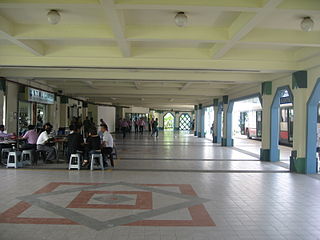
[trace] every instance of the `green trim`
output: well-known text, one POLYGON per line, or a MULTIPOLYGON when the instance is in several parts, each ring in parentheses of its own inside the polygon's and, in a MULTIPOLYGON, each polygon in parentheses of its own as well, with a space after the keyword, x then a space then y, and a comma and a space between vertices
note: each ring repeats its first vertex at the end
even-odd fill
POLYGON ((68 102, 69 98, 66 96, 61 96, 60 99, 60 103, 63 104, 68 104, 69 100, 68 102))
POLYGON ((223 104, 228 104, 228 99, 229 101, 228 95, 224 95, 223 98, 223 104))
POLYGON ((0 90, 4 92, 6 92, 6 79, 2 77, 0 77, 0 90))
POLYGON ((219 105, 219 99, 213 99, 213 106, 216 107, 219 105))
POLYGON ((297 71, 292 74, 292 89, 301 88, 307 88, 308 84, 308 76, 307 71, 297 71))
POLYGON ((293 160, 293 165, 294 165, 292 170, 295 172, 300 173, 306 173, 306 158, 296 158, 294 159, 293 160))
POLYGON ((268 82, 263 82, 261 85, 261 89, 262 95, 272 95, 272 82, 270 81, 266 81, 268 82))
POLYGON ((263 161, 270 161, 270 149, 262 149, 261 147, 260 152, 260 160, 263 161))

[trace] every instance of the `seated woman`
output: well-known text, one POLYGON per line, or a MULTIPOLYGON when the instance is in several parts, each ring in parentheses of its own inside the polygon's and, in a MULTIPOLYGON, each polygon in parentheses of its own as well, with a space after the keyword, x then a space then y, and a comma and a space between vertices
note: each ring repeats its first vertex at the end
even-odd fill
MULTIPOLYGON (((88 154, 88 159, 91 159, 91 154, 93 154, 100 151, 101 149, 101 141, 100 137, 97 133, 97 131, 96 129, 92 129, 89 131, 89 135, 86 142, 86 151, 88 154)), ((85 159, 82 166, 87 166, 89 165, 89 161, 85 159)))

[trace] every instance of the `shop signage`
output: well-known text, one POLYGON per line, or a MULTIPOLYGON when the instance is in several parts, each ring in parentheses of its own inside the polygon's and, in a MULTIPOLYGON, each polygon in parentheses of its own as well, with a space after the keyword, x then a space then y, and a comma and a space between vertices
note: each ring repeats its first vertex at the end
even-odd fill
POLYGON ((47 92, 32 88, 29 88, 28 91, 28 101, 41 103, 48 104, 53 104, 55 99, 54 94, 52 93, 47 92))

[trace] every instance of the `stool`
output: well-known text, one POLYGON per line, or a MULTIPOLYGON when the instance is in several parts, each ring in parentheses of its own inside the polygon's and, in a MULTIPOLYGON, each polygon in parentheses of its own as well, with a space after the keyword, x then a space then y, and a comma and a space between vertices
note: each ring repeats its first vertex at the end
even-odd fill
POLYGON ((103 161, 103 157, 101 153, 93 153, 91 156, 91 161, 90 168, 91 172, 94 168, 94 165, 96 160, 99 159, 100 167, 101 165, 101 170, 104 170, 103 161))
POLYGON ((7 161, 8 156, 9 152, 13 149, 9 148, 3 148, 1 152, 1 158, 2 162, 7 161))
POLYGON ((78 153, 74 154, 71 154, 69 162, 69 170, 72 169, 76 169, 80 170, 80 167, 81 155, 78 153))
POLYGON ((22 162, 20 160, 21 152, 17 151, 13 151, 9 152, 7 160, 7 166, 6 166, 7 168, 12 167, 16 168, 21 167, 22 167, 22 162))
POLYGON ((34 150, 23 150, 21 156, 22 165, 27 165, 25 164, 31 165, 31 164, 33 161, 33 154, 34 150))
POLYGON ((42 158, 44 164, 46 161, 46 152, 43 150, 36 150, 35 158, 34 160, 34 164, 37 165, 39 159, 42 158))

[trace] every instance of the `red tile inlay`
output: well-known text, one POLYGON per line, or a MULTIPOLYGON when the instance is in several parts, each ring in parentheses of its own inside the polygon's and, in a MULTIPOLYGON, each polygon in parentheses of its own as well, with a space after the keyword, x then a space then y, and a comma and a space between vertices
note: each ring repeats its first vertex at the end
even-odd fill
MULTIPOLYGON (((152 192, 124 191, 82 191, 69 205, 68 207, 79 206, 87 208, 102 208, 95 205, 100 205, 104 208, 132 209, 134 208, 127 208, 128 206, 141 207, 138 209, 152 209, 152 192), (118 205, 102 204, 89 204, 87 203, 94 194, 110 194, 108 193, 119 194, 137 194, 137 198, 136 205, 124 205, 116 204, 118 205), (140 199, 138 202, 139 196, 140 193, 140 199)), ((206 210, 203 204, 200 204, 187 208, 193 220, 146 220, 134 222, 126 225, 127 226, 216 226, 206 210)), ((28 203, 21 201, 11 208, 0 214, 0 223, 29 224, 50 224, 73 225, 79 225, 77 223, 65 218, 32 218, 20 217, 18 216, 31 207, 32 206, 28 203)), ((46 193, 54 191, 58 187, 64 185, 96 185, 102 183, 81 183, 59 182, 52 182, 32 194, 46 193)), ((155 187, 178 187, 182 194, 197 196, 191 185, 187 184, 142 184, 140 185, 155 187)))
POLYGON ((152 209, 152 193, 150 192, 134 191, 81 191, 77 197, 66 207, 69 208, 89 208, 110 209, 152 209), (88 204, 89 200, 96 194, 127 194, 136 195, 137 197, 135 205, 121 204, 88 204))

